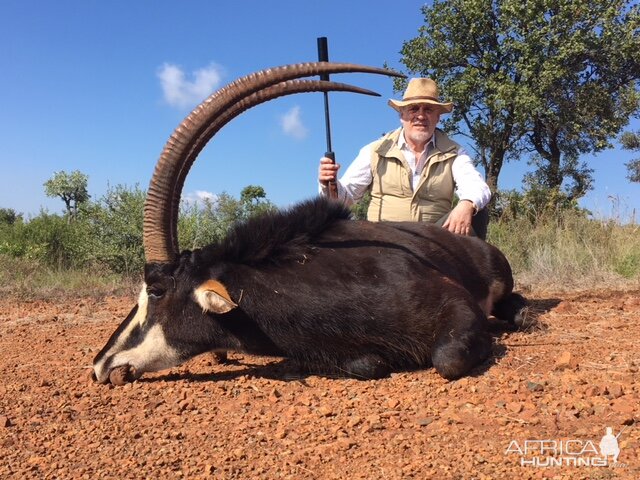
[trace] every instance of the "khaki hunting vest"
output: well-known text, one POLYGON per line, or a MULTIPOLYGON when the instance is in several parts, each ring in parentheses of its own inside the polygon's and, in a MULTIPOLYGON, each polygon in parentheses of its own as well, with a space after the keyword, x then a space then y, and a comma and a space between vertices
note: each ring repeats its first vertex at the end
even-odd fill
POLYGON ((369 221, 420 221, 434 223, 451 211, 455 188, 452 172, 452 164, 460 147, 439 130, 435 131, 435 146, 429 153, 418 183, 412 190, 411 183, 412 171, 397 144, 401 129, 397 129, 372 144, 371 166, 373 177, 371 188, 371 200, 367 216, 369 221))

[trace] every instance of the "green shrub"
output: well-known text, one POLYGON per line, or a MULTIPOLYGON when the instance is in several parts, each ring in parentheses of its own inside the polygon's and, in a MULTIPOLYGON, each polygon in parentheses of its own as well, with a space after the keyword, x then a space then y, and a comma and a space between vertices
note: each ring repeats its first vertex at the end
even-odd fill
POLYGON ((142 271, 144 263, 142 227, 143 223, 143 209, 146 193, 136 185, 132 188, 121 185, 109 188, 107 192, 98 202, 84 206, 81 215, 90 225, 93 247, 92 252, 94 261, 105 266, 113 272, 127 275, 131 275, 142 271))
POLYGON ((87 224, 83 222, 69 222, 66 218, 44 212, 27 223, 17 222, 12 225, 4 225, 0 227, 0 253, 17 257, 23 257, 28 259, 39 260, 42 264, 57 268, 78 268, 85 265, 90 256, 91 245, 89 232, 87 224))

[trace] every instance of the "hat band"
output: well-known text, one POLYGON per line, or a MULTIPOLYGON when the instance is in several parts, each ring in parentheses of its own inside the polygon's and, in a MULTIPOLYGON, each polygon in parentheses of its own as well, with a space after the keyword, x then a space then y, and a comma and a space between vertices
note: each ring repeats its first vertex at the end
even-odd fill
POLYGON ((439 103, 439 101, 437 98, 429 96, 412 96, 414 97, 409 97, 403 98, 403 101, 424 100, 431 100, 439 103))

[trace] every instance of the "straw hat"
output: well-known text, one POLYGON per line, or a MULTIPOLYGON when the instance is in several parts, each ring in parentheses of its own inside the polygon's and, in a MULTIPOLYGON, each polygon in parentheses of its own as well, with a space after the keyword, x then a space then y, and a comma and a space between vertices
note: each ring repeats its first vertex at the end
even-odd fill
POLYGON ((398 100, 390 99, 387 104, 399 112, 401 107, 413 104, 425 104, 436 105, 440 108, 440 113, 450 113, 453 108, 453 103, 449 102, 439 102, 438 88, 435 82, 429 78, 414 78, 409 81, 402 100, 398 100))

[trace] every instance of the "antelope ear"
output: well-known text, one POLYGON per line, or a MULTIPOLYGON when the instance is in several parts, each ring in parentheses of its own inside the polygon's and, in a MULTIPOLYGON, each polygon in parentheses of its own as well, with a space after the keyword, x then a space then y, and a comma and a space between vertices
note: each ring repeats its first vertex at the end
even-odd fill
POLYGON ((221 283, 215 280, 208 280, 203 283, 195 290, 194 295, 197 302, 204 310, 219 314, 226 313, 238 306, 231 298, 225 286, 221 283))

